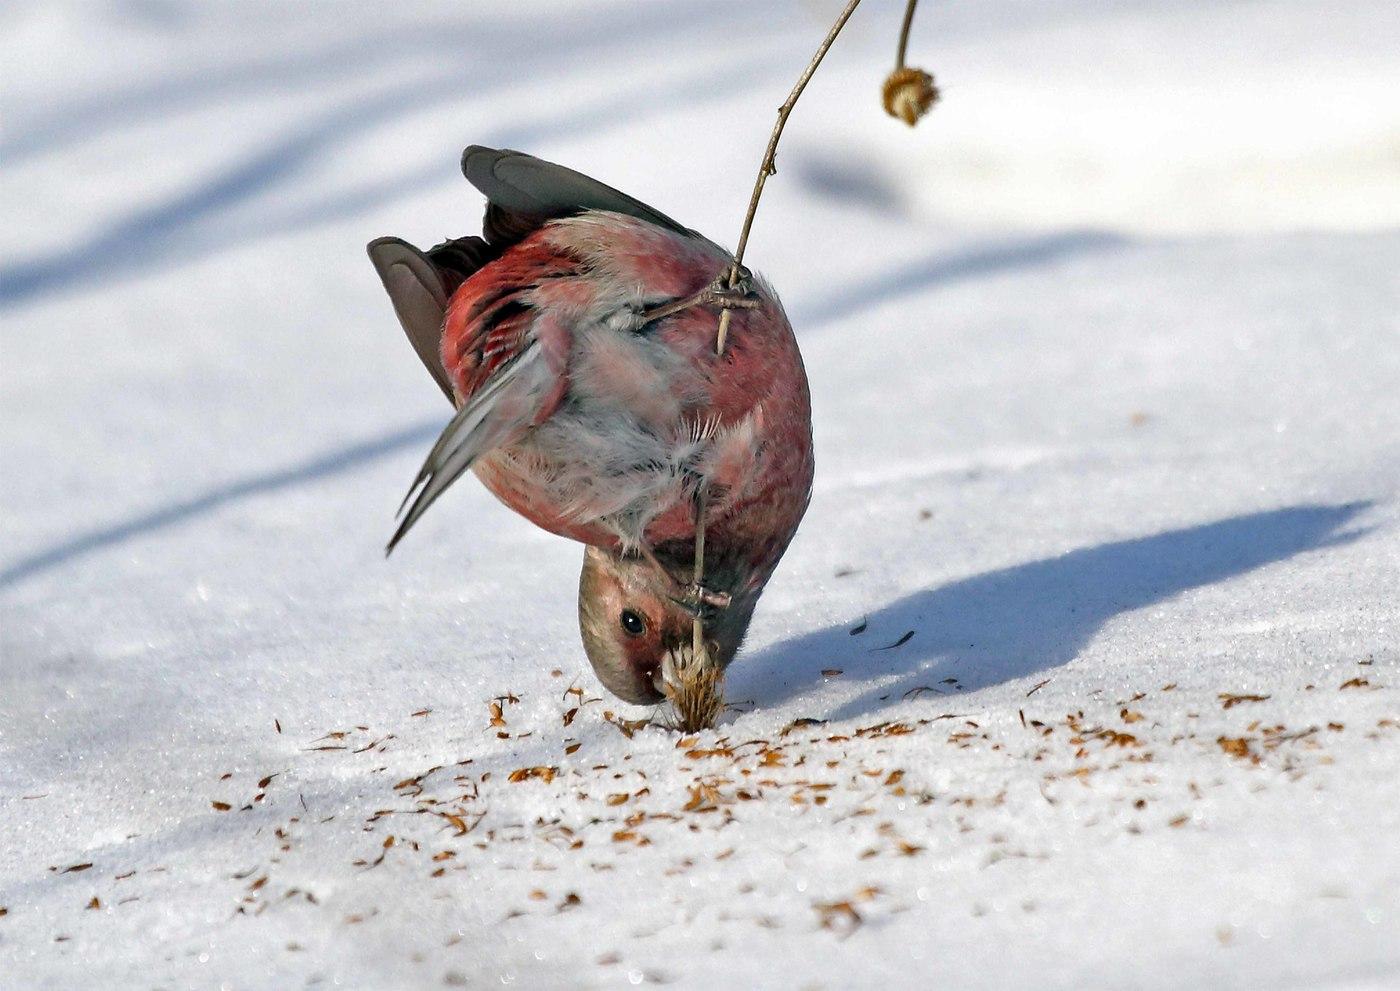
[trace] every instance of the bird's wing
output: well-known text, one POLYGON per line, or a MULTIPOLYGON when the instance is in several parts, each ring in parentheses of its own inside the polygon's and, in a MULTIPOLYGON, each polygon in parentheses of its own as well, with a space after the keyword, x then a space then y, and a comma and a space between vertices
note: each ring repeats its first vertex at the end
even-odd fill
POLYGON ((448 397, 459 403, 458 412, 442 433, 406 497, 400 523, 387 548, 391 551, 434 501, 481 456, 512 441, 554 412, 566 390, 570 328, 529 303, 530 290, 544 281, 570 274, 577 260, 538 244, 529 250, 507 251, 550 221, 593 210, 621 213, 688 237, 701 237, 657 210, 613 188, 570 169, 519 152, 470 146, 462 153, 462 172, 488 199, 482 235, 449 241, 424 253, 398 238, 379 238, 368 249, 415 351, 448 397))
POLYGON ((547 222, 589 210, 609 211, 631 216, 687 236, 700 237, 657 210, 605 184, 570 169, 517 151, 493 149, 472 145, 462 153, 462 170, 467 179, 488 198, 482 237, 470 236, 446 241, 425 252, 397 237, 381 237, 368 244, 368 253, 393 304, 398 319, 421 361, 448 398, 454 399, 451 377, 444 368, 440 353, 447 302, 466 279, 547 222))
POLYGON ((442 364, 441 342, 448 301, 462 282, 499 253, 477 236, 446 241, 425 252, 397 237, 382 237, 368 243, 368 254, 391 300, 397 317, 417 355, 449 400, 455 399, 450 377, 442 364))
POLYGON ((610 211, 634 217, 686 236, 699 236, 659 211, 605 184, 573 170, 517 151, 492 149, 472 144, 463 152, 461 165, 465 177, 488 198, 488 206, 482 232, 491 245, 501 247, 517 242, 549 220, 574 215, 586 210, 610 211))
POLYGON ((443 321, 449 296, 444 281, 425 253, 396 237, 382 237, 371 242, 367 248, 369 256, 391 300, 397 317, 417 355, 449 400, 453 397, 452 387, 441 362, 440 347, 443 321))
POLYGON ((538 258, 519 258, 479 285, 474 283, 452 297, 444 319, 446 345, 442 353, 450 370, 449 381, 454 382, 459 408, 433 447, 405 499, 400 523, 387 548, 391 551, 431 504, 481 456, 511 443, 555 412, 568 387, 567 365, 571 335, 571 327, 547 310, 539 310, 530 304, 531 272, 539 279, 564 274, 560 258, 544 250, 538 258))

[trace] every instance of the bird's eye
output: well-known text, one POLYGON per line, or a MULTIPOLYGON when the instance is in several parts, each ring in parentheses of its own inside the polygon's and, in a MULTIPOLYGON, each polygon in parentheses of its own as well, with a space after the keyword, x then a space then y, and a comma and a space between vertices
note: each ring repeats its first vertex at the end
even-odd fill
POLYGON ((645 622, 639 613, 627 608, 620 613, 620 625, 626 634, 633 637, 642 635, 645 631, 645 622))

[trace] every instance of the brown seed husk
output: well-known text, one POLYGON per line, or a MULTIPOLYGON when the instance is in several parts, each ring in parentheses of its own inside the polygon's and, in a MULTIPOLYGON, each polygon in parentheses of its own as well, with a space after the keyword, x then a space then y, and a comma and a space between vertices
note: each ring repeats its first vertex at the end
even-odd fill
POLYGON ((723 669, 711 662, 706 651, 697 657, 691 645, 687 644, 670 651, 663 665, 663 689, 674 713, 676 729, 687 733, 712 728, 718 720, 724 705, 723 669))
POLYGON ((882 103, 887 113, 902 120, 912 128, 930 110, 940 95, 932 75, 920 69, 906 67, 893 71, 883 84, 882 103))

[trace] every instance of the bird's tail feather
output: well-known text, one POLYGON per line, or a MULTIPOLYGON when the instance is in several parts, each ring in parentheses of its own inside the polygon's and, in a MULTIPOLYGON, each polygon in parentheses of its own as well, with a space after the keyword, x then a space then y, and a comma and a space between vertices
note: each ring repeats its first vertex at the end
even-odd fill
POLYGON ((439 436, 399 508, 400 523, 385 549, 388 555, 435 500, 481 456, 503 443, 515 421, 498 415, 503 393, 520 379, 520 373, 532 365, 537 357, 537 346, 531 346, 458 410, 439 436))

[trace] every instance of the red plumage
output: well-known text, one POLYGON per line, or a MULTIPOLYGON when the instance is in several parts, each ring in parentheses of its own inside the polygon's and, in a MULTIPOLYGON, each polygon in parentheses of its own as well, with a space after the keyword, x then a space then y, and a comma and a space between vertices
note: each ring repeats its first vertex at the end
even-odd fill
POLYGON ((627 699, 654 700, 661 657, 688 636, 688 617, 699 609, 717 661, 726 665, 739 645, 759 594, 795 532, 809 499, 813 468, 809 393, 796 341, 776 296, 760 282, 733 316, 726 351, 715 353, 719 306, 698 302, 653 319, 647 313, 706 290, 733 262, 725 251, 646 206, 577 174, 515 153, 492 153, 473 170, 468 149, 467 174, 489 194, 485 239, 462 239, 419 256, 401 242, 377 242, 370 248, 410 337, 458 408, 415 483, 414 499, 397 537, 469 466, 501 501, 542 528, 589 545, 580 595, 580 619, 589 656, 605 683, 627 699), (698 501, 706 505, 707 554, 703 593, 679 594, 693 559, 698 501), (438 369, 428 361, 429 335, 437 340, 438 369), (706 598, 731 601, 719 610, 701 605, 706 598))

